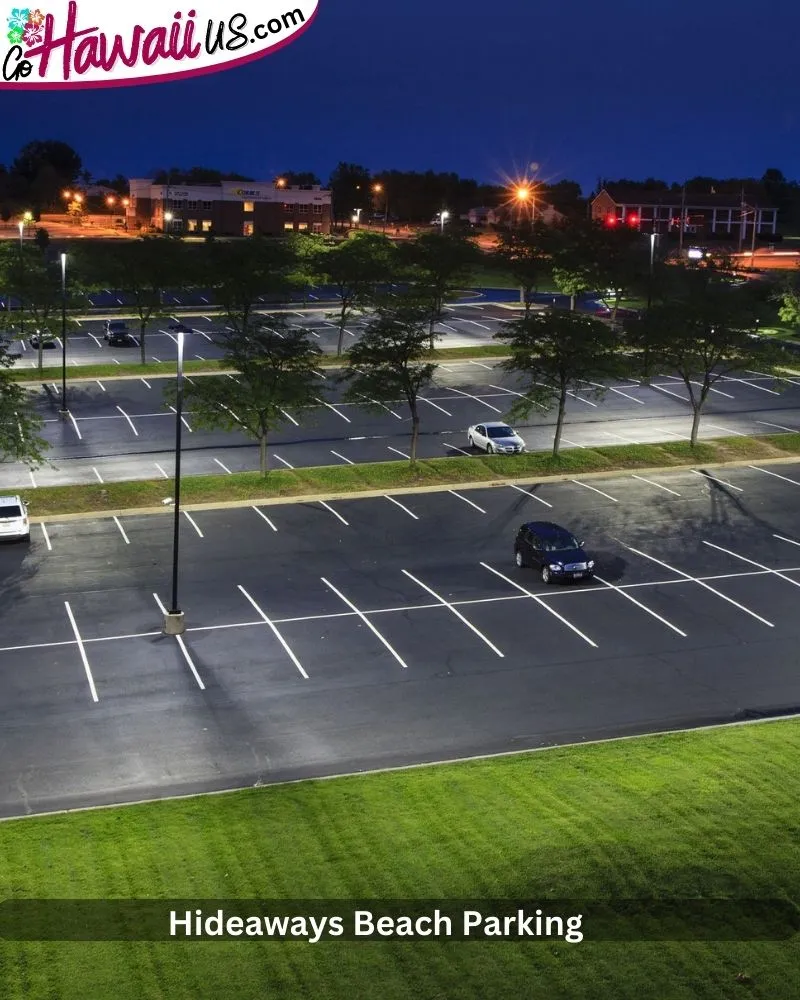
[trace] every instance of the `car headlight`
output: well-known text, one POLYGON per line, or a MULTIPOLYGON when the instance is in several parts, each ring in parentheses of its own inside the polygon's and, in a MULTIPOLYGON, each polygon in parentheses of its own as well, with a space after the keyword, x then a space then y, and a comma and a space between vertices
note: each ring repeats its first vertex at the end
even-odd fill
POLYGON ((559 571, 563 568, 562 567, 560 563, 553 563, 548 566, 550 570, 555 572, 559 571))
POLYGON ((595 564, 594 560, 589 560, 587 564, 587 565, 589 569, 593 569, 595 565, 595 564))

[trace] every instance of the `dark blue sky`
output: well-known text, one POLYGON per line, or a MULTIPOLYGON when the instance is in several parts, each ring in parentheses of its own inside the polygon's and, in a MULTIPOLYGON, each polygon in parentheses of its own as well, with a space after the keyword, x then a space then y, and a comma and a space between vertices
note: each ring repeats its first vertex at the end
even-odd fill
POLYGON ((268 178, 285 169, 312 169, 325 180, 339 159, 361 163, 375 171, 385 168, 451 170, 492 183, 535 160, 545 180, 576 179, 589 191, 598 177, 660 177, 761 175, 767 166, 778 166, 788 177, 800 179, 799 74, 795 66, 800 13, 795 0, 764 0, 756 5, 738 0, 677 0, 670 5, 637 0, 562 0, 547 4, 532 0, 402 0, 321 0, 317 19, 296 42, 247 66, 183 82, 83 92, 0 93, 0 161, 9 162, 22 144, 34 138, 60 138, 74 146, 94 175, 146 176, 155 166, 202 165, 268 178))

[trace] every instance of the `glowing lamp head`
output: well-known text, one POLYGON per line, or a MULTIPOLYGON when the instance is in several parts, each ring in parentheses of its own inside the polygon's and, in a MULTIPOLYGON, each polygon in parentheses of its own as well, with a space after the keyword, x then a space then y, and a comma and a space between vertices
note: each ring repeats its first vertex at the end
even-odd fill
POLYGON ((639 223, 639 217, 636 213, 631 213, 628 217, 627 221, 629 226, 636 227, 639 223))

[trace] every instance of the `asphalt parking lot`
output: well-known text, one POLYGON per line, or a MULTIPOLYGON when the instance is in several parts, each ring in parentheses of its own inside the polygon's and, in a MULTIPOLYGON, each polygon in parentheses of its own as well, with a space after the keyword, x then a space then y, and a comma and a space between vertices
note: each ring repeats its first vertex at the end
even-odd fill
MULTIPOLYGON (((38 409, 46 421, 43 436, 49 443, 49 464, 31 473, 24 465, 0 464, 0 490, 59 484, 170 477, 173 473, 175 415, 163 401, 168 379, 142 378, 77 382, 68 386, 69 421, 60 420, 60 383, 36 387, 38 409)), ((344 402, 331 371, 320 373, 320 407, 310 414, 287 412, 286 422, 272 434, 269 451, 271 465, 278 468, 398 460, 408 455, 410 423, 407 407, 398 401, 377 414, 344 402)), ((685 388, 677 378, 663 372, 648 386, 625 381, 612 385, 602 400, 593 394, 593 385, 570 396, 563 439, 565 448, 688 439, 691 415, 685 388)), ((504 419, 519 387, 514 378, 489 363, 475 360, 443 364, 437 371, 436 384, 422 394, 420 458, 468 455, 467 427, 482 420, 504 419)), ((747 371, 716 384, 701 424, 701 435, 710 438, 730 435, 784 433, 800 429, 800 380, 792 380, 781 389, 770 377, 747 371)), ((194 423, 190 406, 184 416, 183 469, 189 475, 246 471, 258 468, 257 447, 240 433, 204 431, 194 423)), ((551 449, 556 414, 542 411, 518 427, 530 450, 551 449)))
POLYGON ((46 522, 34 526, 32 543, 0 546, 0 722, 3 750, 0 772, 0 814, 6 815, 245 785, 795 712, 800 704, 797 597, 800 580, 800 462, 712 472, 702 469, 633 476, 335 501, 192 511, 182 517, 180 602, 189 627, 182 641, 161 635, 161 608, 169 602, 171 517, 143 516, 46 522), (519 523, 533 519, 552 519, 575 531, 597 561, 596 581, 548 588, 533 571, 516 569, 511 546, 519 523))

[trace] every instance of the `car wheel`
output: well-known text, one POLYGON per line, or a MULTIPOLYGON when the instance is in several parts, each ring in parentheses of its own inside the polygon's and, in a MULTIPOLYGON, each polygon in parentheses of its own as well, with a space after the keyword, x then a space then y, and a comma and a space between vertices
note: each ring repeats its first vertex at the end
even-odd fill
POLYGON ((551 574, 548 566, 544 566, 542 569, 542 579, 545 584, 551 584, 551 574))
POLYGON ((489 443, 486 447, 486 454, 491 455, 492 453, 493 455, 495 450, 493 445, 489 443))
POLYGON ((524 558, 520 549, 515 552, 515 563, 518 568, 524 568, 525 564, 524 558))
POLYGON ((469 435, 468 442, 468 447, 472 449, 476 448, 475 447, 474 441, 472 437, 470 436, 469 435))

